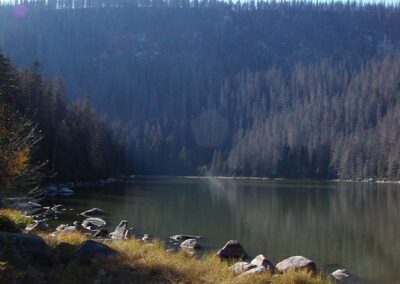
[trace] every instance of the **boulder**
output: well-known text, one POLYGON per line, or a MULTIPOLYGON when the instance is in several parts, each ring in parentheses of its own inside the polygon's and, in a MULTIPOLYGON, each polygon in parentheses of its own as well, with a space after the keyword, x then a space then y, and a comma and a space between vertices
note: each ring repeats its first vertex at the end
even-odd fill
POLYGON ((116 228, 110 235, 111 238, 114 239, 122 240, 123 239, 129 239, 131 235, 131 234, 130 230, 128 226, 128 222, 126 220, 122 220, 118 226, 116 228))
POLYGON ((256 267, 255 267, 241 274, 241 276, 244 275, 252 274, 257 273, 263 273, 269 271, 266 267, 262 266, 258 266, 256 267))
POLYGON ((217 256, 221 258, 221 259, 238 258, 244 258, 248 257, 246 252, 240 243, 236 240, 231 240, 226 243, 224 247, 220 249, 217 253, 217 256))
POLYGON ((198 243, 197 239, 188 239, 184 241, 183 241, 180 246, 181 248, 188 249, 200 249, 201 247, 202 246, 198 243))
POLYGON ((172 239, 176 241, 183 241, 189 239, 199 239, 202 237, 200 236, 190 235, 180 234, 176 234, 178 235, 174 235, 170 237, 172 239))
POLYGON ((96 208, 92 208, 92 209, 85 211, 80 214, 81 215, 85 217, 104 216, 103 215, 107 214, 102 209, 96 208))
POLYGON ((95 238, 103 238, 108 236, 109 234, 108 230, 104 228, 100 228, 102 229, 97 230, 95 234, 94 235, 95 238))
POLYGON ((91 230, 97 228, 103 227, 107 225, 106 221, 103 221, 105 220, 99 218, 95 218, 91 217, 84 220, 81 225, 85 228, 91 230))
POLYGON ((276 266, 279 272, 284 272, 288 270, 305 270, 313 272, 316 272, 316 267, 315 263, 311 260, 302 256, 292 256, 278 263, 276 266))
POLYGON ((13 258, 17 258, 23 260, 39 262, 46 263, 51 260, 52 256, 52 252, 46 243, 43 239, 33 234, 16 233, 12 233, 0 232, 0 254, 3 258, 8 259, 9 257, 13 258))
POLYGON ((47 222, 44 220, 39 220, 37 222, 27 226, 25 229, 27 231, 32 231, 30 232, 39 231, 44 231, 48 230, 49 226, 47 222))
POLYGON ((339 269, 331 273, 331 276, 335 279, 341 281, 351 276, 349 272, 345 269, 339 269))
POLYGON ((275 268, 272 262, 267 258, 263 255, 261 254, 257 256, 249 263, 256 266, 262 266, 266 268, 269 271, 273 273, 275 269, 275 268))
POLYGON ((256 267, 256 266, 251 264, 247 262, 238 262, 229 267, 229 268, 235 275, 239 275, 247 271, 256 267))
POLYGON ((88 240, 84 242, 74 251, 73 256, 78 259, 82 261, 100 261, 110 257, 114 257, 118 255, 118 252, 113 249, 102 243, 91 240, 88 240))

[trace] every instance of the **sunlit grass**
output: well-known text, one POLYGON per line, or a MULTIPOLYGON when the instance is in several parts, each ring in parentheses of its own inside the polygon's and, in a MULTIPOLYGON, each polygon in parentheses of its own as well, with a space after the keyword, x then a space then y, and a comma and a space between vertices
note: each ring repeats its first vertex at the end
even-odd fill
POLYGON ((13 209, 0 209, 0 216, 5 216, 12 220, 15 224, 19 226, 22 225, 27 225, 32 223, 32 218, 24 215, 23 213, 17 210, 13 209))

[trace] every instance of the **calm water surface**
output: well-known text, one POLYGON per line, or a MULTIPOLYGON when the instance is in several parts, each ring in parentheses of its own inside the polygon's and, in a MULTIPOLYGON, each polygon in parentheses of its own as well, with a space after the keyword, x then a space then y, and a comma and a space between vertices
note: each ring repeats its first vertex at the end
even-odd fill
POLYGON ((130 185, 76 190, 76 195, 50 201, 55 203, 60 202, 76 210, 66 218, 77 219, 75 213, 94 207, 102 208, 109 214, 105 217, 111 228, 115 227, 122 218, 128 220, 138 235, 145 233, 165 239, 174 234, 183 233, 203 236, 201 243, 205 249, 217 249, 230 239, 238 239, 251 256, 262 253, 274 261, 278 261, 292 255, 303 255, 315 261, 319 267, 323 266, 328 272, 341 266, 361 277, 362 282, 375 283, 400 283, 400 185, 382 184, 318 182, 308 181, 281 181, 247 180, 167 178, 137 179, 130 185))

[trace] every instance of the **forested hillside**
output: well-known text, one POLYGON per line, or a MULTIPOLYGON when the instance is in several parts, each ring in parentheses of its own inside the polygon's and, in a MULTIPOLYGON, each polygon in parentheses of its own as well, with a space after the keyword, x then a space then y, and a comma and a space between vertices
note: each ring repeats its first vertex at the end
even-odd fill
POLYGON ((86 100, 81 100, 74 103, 68 103, 65 99, 63 92, 62 82, 59 78, 53 81, 44 78, 41 74, 39 64, 35 63, 32 68, 17 70, 8 58, 0 54, 0 186, 3 194, 17 195, 22 192, 36 187, 42 182, 54 179, 59 180, 90 180, 123 174, 124 160, 124 151, 123 144, 112 129, 107 119, 98 117, 86 100))
POLYGON ((233 3, 210 1, 49 0, 25 2, 0 7, 0 47, 19 65, 27 65, 36 60, 41 62, 45 73, 51 76, 59 74, 64 80, 68 99, 87 97, 97 110, 116 122, 115 129, 127 145, 126 156, 129 172, 140 174, 202 174, 329 178, 336 177, 375 177, 400 178, 400 149, 397 142, 400 137, 400 7, 396 6, 300 2, 262 2, 233 3))

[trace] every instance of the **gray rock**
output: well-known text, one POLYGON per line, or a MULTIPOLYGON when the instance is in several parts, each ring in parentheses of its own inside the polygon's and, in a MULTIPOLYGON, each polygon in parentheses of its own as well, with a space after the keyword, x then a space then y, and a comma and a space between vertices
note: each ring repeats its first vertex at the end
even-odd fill
POLYGON ((114 257, 118 255, 118 252, 102 243, 91 240, 88 240, 84 242, 74 251, 73 256, 82 261, 100 261, 110 257, 114 257))
POLYGON ((105 220, 99 218, 95 218, 91 217, 86 219, 82 222, 82 227, 86 228, 87 229, 94 228, 98 228, 103 227, 107 225, 106 221, 103 221, 105 220))
POLYGON ((80 227, 82 225, 81 222, 77 221, 74 221, 73 224, 74 225, 78 227, 80 227))
POLYGON ((239 275, 247 271, 256 267, 256 266, 251 264, 247 262, 238 262, 229 267, 229 268, 235 275, 239 275))
POLYGON ((256 266, 262 266, 266 268, 269 271, 273 273, 275 269, 275 268, 272 262, 267 258, 263 255, 261 254, 257 256, 249 263, 256 266))
POLYGON ((199 239, 202 237, 200 236, 190 235, 180 234, 176 234, 178 235, 174 235, 170 237, 172 239, 176 241, 183 241, 189 239, 199 239))
POLYGON ((76 226, 68 226, 64 228, 61 232, 62 233, 68 233, 77 232, 78 230, 76 226))
POLYGON ((62 188, 57 191, 57 195, 67 196, 70 195, 74 194, 74 191, 72 189, 65 187, 62 188))
POLYGON ((255 267, 241 274, 241 276, 244 275, 252 274, 257 273, 263 273, 269 271, 266 267, 262 266, 258 266, 256 267, 255 267))
POLYGON ((142 238, 143 241, 149 241, 150 239, 150 238, 148 234, 144 234, 142 238))
POLYGON ((100 229, 97 231, 96 232, 94 235, 95 238, 103 238, 108 236, 109 234, 108 230, 104 228, 103 228, 101 229, 100 229))
POLYGON ((56 205, 51 208, 52 211, 57 212, 58 212, 58 213, 64 209, 65 209, 65 206, 61 204, 57 205, 56 205))
POLYGON ((52 197, 52 196, 56 196, 58 192, 58 190, 56 186, 52 185, 48 186, 45 189, 45 191, 46 195, 52 197))
POLYGON ((106 215, 105 211, 101 210, 103 209, 96 208, 92 208, 92 209, 85 211, 80 214, 81 215, 85 217, 89 217, 100 216, 106 215))
POLYGON ((224 247, 220 249, 217 253, 217 256, 221 258, 221 259, 238 258, 244 258, 248 257, 246 252, 241 245, 237 240, 231 240, 226 243, 224 247))
POLYGON ((302 256, 292 256, 278 263, 276 266, 279 272, 284 272, 291 269, 296 270, 307 270, 312 272, 316 272, 316 266, 314 262, 313 261, 302 256))
POLYGON ((197 239, 188 239, 184 241, 183 241, 180 246, 181 248, 188 249, 200 249, 201 247, 202 246, 198 243, 197 239))
POLYGON ((130 229, 129 228, 128 223, 126 220, 122 220, 118 226, 116 228, 110 235, 111 238, 114 239, 122 240, 123 239, 129 239, 131 235, 130 229))
POLYGON ((339 269, 331 273, 331 276, 335 279, 340 281, 345 279, 351 276, 349 272, 345 269, 339 269))
POLYGON ((32 261, 39 262, 46 262, 50 260, 52 256, 51 250, 43 239, 33 234, 16 233, 12 233, 0 232, 0 255, 6 258, 9 256, 13 257, 17 257, 22 260, 32 261))
POLYGON ((56 231, 61 231, 70 225, 66 224, 62 224, 58 226, 57 225, 56 231))
POLYGON ((39 220, 37 222, 27 226, 25 229, 26 229, 26 231, 36 232, 37 231, 44 231, 48 230, 49 227, 46 221, 44 220, 39 220))

